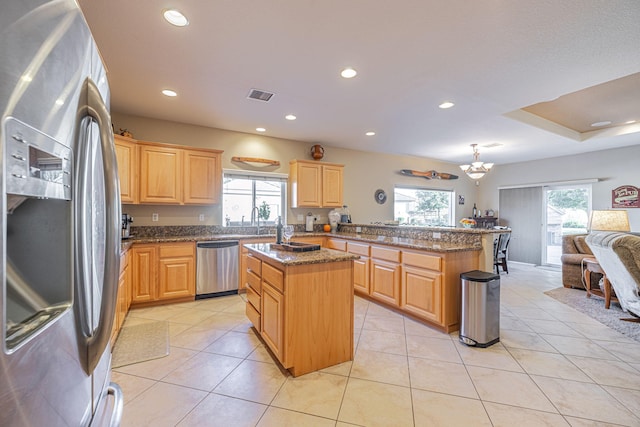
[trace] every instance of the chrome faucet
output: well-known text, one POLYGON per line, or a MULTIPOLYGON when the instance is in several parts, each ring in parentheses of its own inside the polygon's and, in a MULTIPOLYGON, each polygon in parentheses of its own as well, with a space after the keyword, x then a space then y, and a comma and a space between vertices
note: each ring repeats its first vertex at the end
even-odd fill
POLYGON ((254 225, 254 219, 257 220, 257 230, 256 234, 259 235, 260 233, 260 214, 259 209, 256 205, 252 208, 251 217, 251 224, 254 225))

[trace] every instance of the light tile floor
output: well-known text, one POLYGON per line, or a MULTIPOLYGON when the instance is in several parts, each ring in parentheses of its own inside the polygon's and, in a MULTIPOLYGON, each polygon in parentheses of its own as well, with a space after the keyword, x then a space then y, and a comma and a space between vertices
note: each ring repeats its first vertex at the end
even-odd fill
POLYGON ((126 324, 164 319, 170 323, 171 354, 164 358, 118 368, 113 371, 113 380, 121 385, 125 396, 123 426, 395 426, 596 426, 611 425, 640 426, 640 344, 547 296, 542 292, 561 286, 560 273, 512 264, 510 274, 501 274, 501 341, 486 349, 471 348, 460 343, 457 334, 444 334, 359 297, 355 298, 355 356, 353 361, 295 378, 279 367, 252 330, 244 312, 244 302, 239 295, 130 311, 126 324))

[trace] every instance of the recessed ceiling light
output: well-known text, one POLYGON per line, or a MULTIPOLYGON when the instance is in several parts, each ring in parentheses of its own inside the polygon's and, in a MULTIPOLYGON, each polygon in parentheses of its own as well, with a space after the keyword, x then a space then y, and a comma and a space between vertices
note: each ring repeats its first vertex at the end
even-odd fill
POLYGON ((344 78, 349 79, 354 77, 357 75, 357 71, 350 67, 347 67, 341 71, 341 76, 344 78))
POLYGON ((291 121, 296 120, 297 117, 296 116, 292 114, 289 114, 285 116, 285 120, 286 119, 291 121))
POLYGON ((188 19, 180 12, 174 9, 168 9, 163 11, 163 15, 166 21, 175 26, 182 27, 187 26, 189 23, 188 19))
POLYGON ((367 136, 374 136, 376 133, 372 131, 369 131, 364 134, 367 136))
POLYGON ((636 120, 628 120, 630 121, 626 121, 625 124, 631 124, 636 123, 636 120))
POLYGON ((441 103, 439 106, 439 108, 443 109, 447 109, 453 107, 455 104, 453 102, 448 101, 441 103))
POLYGON ((64 100, 60 99, 57 99, 55 102, 56 105, 60 106, 64 105, 64 100))
POLYGON ((266 129, 262 127, 258 127, 257 126, 256 131, 261 132, 265 132, 266 130, 266 129))
POLYGON ((177 93, 175 91, 166 89, 164 90, 162 90, 162 94, 169 97, 176 97, 177 95, 177 93))
POLYGON ((591 124, 591 127, 598 127, 610 125, 613 122, 609 121, 599 121, 601 122, 596 122, 591 124))

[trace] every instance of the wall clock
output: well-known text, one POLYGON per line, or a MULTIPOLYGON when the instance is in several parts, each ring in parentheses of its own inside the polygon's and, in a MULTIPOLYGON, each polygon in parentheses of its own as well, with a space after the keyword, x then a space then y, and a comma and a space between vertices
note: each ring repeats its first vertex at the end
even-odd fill
POLYGON ((377 189, 374 194, 374 198, 378 204, 383 204, 386 202, 387 198, 387 196, 384 190, 380 189, 377 189))

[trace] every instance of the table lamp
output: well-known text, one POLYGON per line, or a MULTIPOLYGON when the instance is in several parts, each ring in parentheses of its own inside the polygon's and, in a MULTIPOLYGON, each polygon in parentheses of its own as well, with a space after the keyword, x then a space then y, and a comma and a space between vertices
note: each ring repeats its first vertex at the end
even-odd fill
POLYGON ((629 232, 630 228, 627 211, 625 210, 592 210, 589 220, 588 227, 588 231, 610 231, 629 232))

